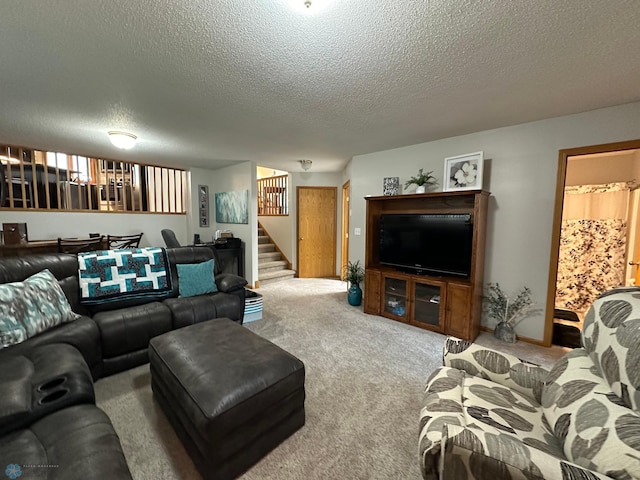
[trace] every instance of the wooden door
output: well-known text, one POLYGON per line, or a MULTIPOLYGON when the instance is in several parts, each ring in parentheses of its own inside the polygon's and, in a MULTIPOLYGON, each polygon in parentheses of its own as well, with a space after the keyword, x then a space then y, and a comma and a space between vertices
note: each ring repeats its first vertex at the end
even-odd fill
POLYGON ((336 277, 336 244, 337 222, 337 187, 297 187, 297 222, 298 230, 297 255, 298 277, 303 278, 336 277))
POLYGON ((345 280, 345 274, 348 263, 349 237, 349 224, 350 202, 350 183, 348 180, 342 187, 342 201, 341 206, 342 216, 341 247, 341 265, 340 276, 341 280, 345 280))
POLYGON ((640 217, 640 190, 637 189, 630 192, 630 199, 627 217, 628 233, 628 240, 627 245, 628 253, 625 272, 625 286, 640 286, 640 217))

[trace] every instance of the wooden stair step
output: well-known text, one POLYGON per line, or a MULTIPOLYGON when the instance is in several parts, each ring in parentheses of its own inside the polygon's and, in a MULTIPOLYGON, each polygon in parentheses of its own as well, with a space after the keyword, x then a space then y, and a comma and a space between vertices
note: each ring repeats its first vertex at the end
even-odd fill
POLYGON ((268 272, 278 270, 282 270, 287 269, 288 262, 284 260, 279 260, 275 261, 271 261, 259 263, 259 275, 268 272))
POLYGON ((265 253, 259 253, 258 257, 258 261, 259 265, 265 262, 276 261, 280 260, 282 259, 282 255, 278 252, 267 252, 265 253))
POLYGON ((296 271, 290 270, 283 269, 285 270, 278 270, 262 274, 259 275, 259 281, 261 285, 278 281, 294 278, 296 271))
POLYGON ((276 251, 275 246, 272 242, 267 244, 258 244, 258 248, 259 254, 261 253, 274 252, 276 251))

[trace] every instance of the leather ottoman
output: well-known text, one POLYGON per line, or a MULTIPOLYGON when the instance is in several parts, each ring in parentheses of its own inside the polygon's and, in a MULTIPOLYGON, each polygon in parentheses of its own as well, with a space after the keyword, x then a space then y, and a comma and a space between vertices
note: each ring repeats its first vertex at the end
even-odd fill
POLYGON ((153 395, 168 418, 204 479, 228 479, 235 478, 252 466, 289 436, 304 425, 305 375, 303 363, 292 355, 229 319, 223 318, 199 323, 163 334, 150 340, 149 352, 153 395))

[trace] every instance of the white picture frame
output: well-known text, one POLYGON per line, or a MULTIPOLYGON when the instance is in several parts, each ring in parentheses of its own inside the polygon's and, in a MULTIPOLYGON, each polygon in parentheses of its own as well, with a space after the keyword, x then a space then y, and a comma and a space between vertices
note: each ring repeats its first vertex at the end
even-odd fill
POLYGON ((477 152, 445 158, 445 168, 443 180, 443 191, 481 190, 483 186, 483 151, 477 152))

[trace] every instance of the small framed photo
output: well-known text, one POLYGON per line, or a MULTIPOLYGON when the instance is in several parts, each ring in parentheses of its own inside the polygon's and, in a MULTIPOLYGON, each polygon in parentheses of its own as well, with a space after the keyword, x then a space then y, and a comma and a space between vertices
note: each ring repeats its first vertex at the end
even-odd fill
POLYGON ((443 187, 443 191, 480 190, 483 185, 483 151, 445 158, 445 167, 443 187))
POLYGON ((388 196, 394 195, 398 195, 400 186, 399 177, 385 177, 383 183, 383 195, 388 196))
POLYGON ((209 227, 209 206, 208 185, 198 185, 199 206, 199 210, 200 214, 199 219, 199 227, 209 227))

